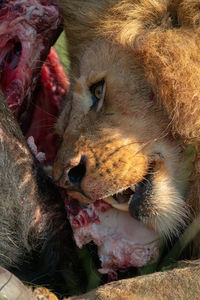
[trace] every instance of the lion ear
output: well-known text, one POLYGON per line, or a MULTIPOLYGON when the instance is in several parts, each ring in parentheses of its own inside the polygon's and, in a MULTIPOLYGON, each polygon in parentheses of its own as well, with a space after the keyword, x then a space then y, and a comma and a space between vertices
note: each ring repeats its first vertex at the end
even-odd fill
POLYGON ((136 37, 133 47, 133 53, 144 70, 145 75, 157 99, 168 114, 172 128, 174 134, 178 134, 185 139, 195 138, 200 137, 200 86, 199 82, 200 74, 200 53, 199 30, 183 27, 175 28, 164 31, 156 31, 147 32, 136 37))

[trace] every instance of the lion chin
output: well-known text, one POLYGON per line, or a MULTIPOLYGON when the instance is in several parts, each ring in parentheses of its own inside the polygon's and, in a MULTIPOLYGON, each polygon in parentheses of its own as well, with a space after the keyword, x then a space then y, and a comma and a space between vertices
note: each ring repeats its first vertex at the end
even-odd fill
POLYGON ((177 188, 178 178, 177 169, 180 163, 181 153, 179 143, 174 141, 170 133, 169 120, 163 111, 159 109, 151 90, 146 81, 140 66, 131 54, 120 47, 105 41, 100 40, 86 45, 80 64, 80 74, 73 80, 68 102, 57 123, 57 133, 62 137, 62 143, 57 155, 54 166, 54 179, 60 186, 64 187, 69 195, 81 202, 90 203, 102 199, 117 209, 125 211, 133 217, 158 233, 161 238, 171 238, 178 235, 186 225, 188 214, 186 205, 177 188))

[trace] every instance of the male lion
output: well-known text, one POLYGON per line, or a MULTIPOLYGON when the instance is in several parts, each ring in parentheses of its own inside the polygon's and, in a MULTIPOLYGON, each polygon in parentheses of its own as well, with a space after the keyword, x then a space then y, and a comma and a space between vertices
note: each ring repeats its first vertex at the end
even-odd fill
MULTIPOLYGON (((199 41, 200 1, 180 1, 158 0, 124 1, 104 0, 70 1, 58 1, 63 10, 69 53, 71 61, 71 77, 72 83, 68 101, 57 123, 57 131, 62 141, 54 166, 54 178, 60 186, 66 188, 68 194, 82 202, 89 203, 102 199, 119 209, 127 209, 132 216, 155 231, 161 238, 168 240, 178 236, 199 211, 199 161, 200 109, 199 100, 200 46, 199 41), (196 151, 190 162, 186 161, 184 153, 190 143, 196 151), (186 163, 192 167, 186 168, 186 163)), ((163 277, 174 288, 173 292, 164 290, 162 295, 172 296, 176 289, 175 277, 181 276, 191 284, 191 271, 189 267, 189 271, 184 269, 163 277)), ((142 282, 142 290, 146 285, 150 297, 158 298, 156 291, 159 285, 159 280, 155 273, 142 282), (151 290, 154 280, 156 288, 151 290)), ((192 290, 185 287, 184 292, 193 299, 198 297, 193 289, 199 288, 199 281, 192 290)), ((137 291, 129 290, 124 299, 139 299, 137 291)), ((199 250, 198 237, 193 248, 193 255, 198 258, 199 250)), ((108 295, 103 291, 96 295, 100 299, 107 299, 108 295)), ((181 290, 173 297, 185 297, 180 293, 185 281, 181 281, 181 290)), ((122 294, 115 292, 115 297, 123 298, 122 294)), ((199 276, 199 269, 197 265, 195 274, 199 276)), ((127 289, 122 284, 118 286, 127 289)))

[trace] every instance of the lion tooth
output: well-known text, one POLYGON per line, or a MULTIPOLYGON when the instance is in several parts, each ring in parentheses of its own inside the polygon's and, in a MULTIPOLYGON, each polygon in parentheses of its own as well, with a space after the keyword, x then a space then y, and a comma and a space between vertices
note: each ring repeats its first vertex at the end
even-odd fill
POLYGON ((125 212, 128 212, 128 203, 127 202, 125 203, 114 203, 113 202, 112 207, 125 212))
POLYGON ((134 192, 135 192, 135 185, 131 186, 130 185, 130 189, 134 192))
POLYGON ((111 205, 114 205, 112 204, 117 203, 115 199, 111 196, 108 197, 103 199, 104 201, 111 205))
POLYGON ((123 211, 127 212, 128 210, 128 205, 127 201, 126 203, 119 203, 111 196, 109 197, 103 199, 103 200, 112 206, 112 207, 117 209, 123 211))

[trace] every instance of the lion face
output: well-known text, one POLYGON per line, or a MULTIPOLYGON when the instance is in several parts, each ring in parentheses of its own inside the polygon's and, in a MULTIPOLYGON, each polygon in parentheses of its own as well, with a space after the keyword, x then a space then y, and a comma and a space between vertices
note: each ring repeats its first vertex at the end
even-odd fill
POLYGON ((168 119, 162 110, 155 103, 153 94, 144 77, 142 70, 130 53, 106 42, 100 41, 87 46, 80 60, 79 76, 73 81, 69 100, 57 123, 57 132, 61 136, 62 142, 54 164, 54 179, 58 184, 66 189, 68 194, 82 202, 87 203, 102 199, 118 209, 127 210, 132 216, 151 227, 162 236, 168 237, 178 233, 181 227, 185 225, 186 211, 185 204, 176 187, 176 174, 179 163, 179 146, 171 137, 168 119))

